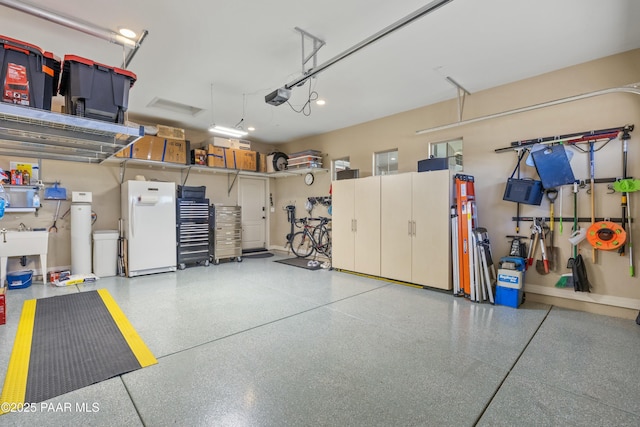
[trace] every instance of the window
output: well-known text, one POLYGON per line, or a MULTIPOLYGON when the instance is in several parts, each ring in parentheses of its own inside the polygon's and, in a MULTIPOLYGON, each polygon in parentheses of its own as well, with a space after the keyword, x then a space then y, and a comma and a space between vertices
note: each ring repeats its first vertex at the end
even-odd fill
POLYGON ((336 180, 337 178, 337 173, 344 170, 350 169, 350 164, 349 157, 342 157, 344 158, 336 159, 332 160, 332 180, 336 180))
POLYGON ((376 176, 381 175, 398 174, 398 150, 394 149, 389 151, 374 153, 374 175, 376 176))
POLYGON ((429 157, 442 158, 449 158, 449 169, 460 173, 463 169, 463 143, 462 139, 457 139, 451 141, 435 143, 430 144, 430 150, 429 157))

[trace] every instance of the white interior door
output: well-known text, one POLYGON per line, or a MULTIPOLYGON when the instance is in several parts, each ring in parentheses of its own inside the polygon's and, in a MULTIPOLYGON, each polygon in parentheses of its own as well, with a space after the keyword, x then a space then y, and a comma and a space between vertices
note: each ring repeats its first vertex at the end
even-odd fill
POLYGON ((267 213, 266 186, 266 180, 262 178, 239 177, 239 204, 242 209, 242 249, 260 249, 265 248, 266 242, 266 217, 267 213))

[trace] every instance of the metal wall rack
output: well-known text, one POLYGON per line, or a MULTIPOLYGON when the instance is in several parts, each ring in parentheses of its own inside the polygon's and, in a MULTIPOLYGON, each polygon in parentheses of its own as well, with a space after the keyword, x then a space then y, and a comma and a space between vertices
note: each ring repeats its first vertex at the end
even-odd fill
POLYGON ((144 134, 140 127, 133 127, 22 106, 0 102, 0 155, 9 156, 94 163, 100 163, 136 141, 144 134))

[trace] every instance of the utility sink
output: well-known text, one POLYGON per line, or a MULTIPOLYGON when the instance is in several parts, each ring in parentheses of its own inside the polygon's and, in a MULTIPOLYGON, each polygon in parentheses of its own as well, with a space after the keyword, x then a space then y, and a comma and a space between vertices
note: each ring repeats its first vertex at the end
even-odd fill
POLYGON ((8 257, 13 257, 33 255, 39 255, 43 277, 43 282, 46 283, 48 241, 49 233, 46 231, 26 231, 8 230, 2 229, 0 232, 0 282, 3 286, 6 279, 6 270, 8 257))

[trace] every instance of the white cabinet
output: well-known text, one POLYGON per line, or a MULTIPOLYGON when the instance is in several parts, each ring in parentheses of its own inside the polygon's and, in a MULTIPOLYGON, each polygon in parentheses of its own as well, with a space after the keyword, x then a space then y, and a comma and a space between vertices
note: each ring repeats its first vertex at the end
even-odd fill
POLYGON ((451 289, 450 270, 449 219, 450 175, 448 170, 419 173, 408 173, 381 177, 381 276, 436 288, 451 289))
POLYGON ((368 177, 368 178, 334 181, 332 188, 332 267, 378 276, 380 275, 380 177, 368 177))

